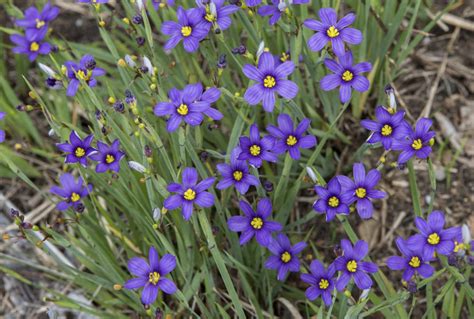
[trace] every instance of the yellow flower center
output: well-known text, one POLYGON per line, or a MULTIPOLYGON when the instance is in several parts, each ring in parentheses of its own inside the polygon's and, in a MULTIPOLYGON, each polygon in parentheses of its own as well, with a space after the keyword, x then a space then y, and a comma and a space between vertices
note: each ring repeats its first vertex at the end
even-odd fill
POLYGON ((390 136, 392 134, 393 130, 391 126, 387 124, 386 124, 382 127, 381 132, 381 134, 384 136, 390 136))
POLYGON ((328 37, 329 36, 330 38, 334 38, 338 36, 339 36, 339 32, 337 28, 334 27, 336 26, 330 26, 327 30, 326 32, 328 37))
POLYGON ((92 75, 92 73, 89 69, 86 74, 83 70, 79 70, 77 73, 77 77, 82 80, 87 81, 89 81, 92 75))
POLYGON ((181 32, 182 36, 186 37, 190 36, 192 32, 192 28, 189 26, 184 26, 181 28, 181 32))
POLYGON ((357 271, 357 266, 358 266, 356 261, 355 260, 351 260, 347 263, 346 267, 348 271, 353 273, 357 271))
POLYGON ((438 234, 437 233, 433 233, 429 235, 427 240, 429 244, 433 245, 437 245, 440 242, 440 238, 438 234))
POLYGON ((319 288, 324 290, 328 288, 329 287, 329 283, 328 280, 324 279, 321 279, 319 283, 319 288))
POLYGON ((243 176, 243 172, 238 170, 237 170, 233 172, 233 177, 236 181, 240 181, 241 180, 243 176))
POLYGON ((254 156, 258 156, 260 154, 261 150, 260 146, 256 145, 252 145, 249 150, 250 150, 251 155, 254 156))
POLYGON ((83 148, 79 147, 78 146, 75 150, 75 156, 78 157, 83 157, 85 154, 85 150, 83 148))
POLYGON ((205 18, 207 21, 212 23, 216 21, 216 16, 212 15, 214 14, 208 13, 205 16, 205 18))
POLYGON ((291 259, 292 258, 290 253, 287 251, 285 251, 281 256, 281 261, 285 263, 288 263, 291 259))
POLYGON ((196 196, 196 192, 190 188, 185 191, 183 196, 185 197, 183 198, 189 201, 194 200, 196 196))
POLYGON ((421 263, 419 257, 415 256, 413 256, 410 260, 409 265, 414 268, 418 268, 419 267, 421 263))
POLYGON ((291 135, 289 135, 286 141, 286 143, 288 146, 292 146, 296 144, 297 142, 297 140, 295 136, 291 135))
POLYGON ((328 205, 334 208, 339 206, 339 199, 335 196, 331 196, 333 197, 330 197, 328 201, 328 205))
POLYGON ((263 225, 263 220, 259 217, 254 217, 251 222, 251 226, 255 229, 261 229, 263 225))
POLYGON ((151 272, 153 273, 149 273, 149 283, 150 283, 154 285, 156 285, 158 282, 160 278, 160 274, 157 272, 151 272))
POLYGON ((185 104, 179 104, 181 105, 177 108, 177 112, 181 115, 184 116, 188 114, 189 110, 187 105, 185 104))
POLYGON ((420 150, 421 149, 423 145, 421 139, 417 139, 413 141, 412 145, 411 145, 413 149, 418 150, 420 150))
POLYGON ((351 71, 347 70, 343 73, 342 78, 343 80, 347 82, 352 80, 353 78, 353 73, 351 71))
POLYGON ((456 253, 460 251, 458 250, 464 249, 465 246, 464 243, 460 242, 454 241, 454 246, 455 244, 453 251, 454 252, 456 253))
POLYGON ((357 188, 355 192, 357 197, 362 199, 363 198, 366 196, 366 192, 367 193, 365 188, 360 187, 358 188, 357 188))
POLYGON ((30 51, 35 52, 39 50, 40 45, 36 42, 32 42, 30 46, 30 51))
POLYGON ((80 195, 74 192, 73 192, 70 197, 70 198, 72 202, 76 202, 80 200, 81 196, 80 198, 80 195))
POLYGON ((276 85, 276 81, 274 77, 270 75, 267 75, 264 80, 264 87, 268 88, 272 88, 276 85))
POLYGON ((36 23, 36 28, 38 29, 42 28, 45 24, 45 21, 43 21, 39 19, 35 19, 36 23))
POLYGON ((289 60, 290 57, 289 54, 288 54, 285 52, 284 51, 281 55, 280 60, 281 62, 285 62, 285 61, 289 60))
POLYGON ((113 155, 109 154, 107 154, 106 157, 106 163, 109 164, 110 164, 115 161, 115 157, 113 155))

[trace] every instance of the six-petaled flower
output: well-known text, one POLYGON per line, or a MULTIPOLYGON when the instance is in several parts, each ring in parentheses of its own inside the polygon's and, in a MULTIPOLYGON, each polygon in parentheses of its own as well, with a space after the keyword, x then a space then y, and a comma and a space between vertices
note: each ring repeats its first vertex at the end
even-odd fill
POLYGON ((297 255, 308 245, 304 242, 299 242, 292 246, 290 241, 286 235, 280 233, 276 237, 276 239, 272 239, 268 247, 268 248, 273 255, 269 257, 265 263, 265 268, 273 269, 278 271, 277 278, 278 280, 282 281, 285 279, 287 272, 295 272, 299 271, 300 266, 300 262, 297 255))
POLYGON ((228 164, 223 163, 217 164, 217 169, 223 177, 216 186, 216 188, 222 190, 234 185, 238 192, 245 195, 251 185, 256 186, 260 184, 258 178, 251 174, 250 174, 249 170, 248 165, 245 160, 239 160, 238 157, 241 152, 241 148, 237 147, 232 150, 230 157, 230 163, 228 164))
POLYGON ((318 260, 313 260, 310 266, 310 273, 306 273, 301 275, 301 279, 311 285, 306 290, 305 294, 308 299, 312 301, 320 296, 324 302, 326 306, 330 306, 332 303, 332 293, 334 289, 334 277, 336 270, 334 264, 329 265, 328 269, 326 270, 322 263, 318 260))
POLYGON ((241 151, 238 157, 239 160, 248 160, 249 163, 257 168, 261 166, 263 161, 276 162, 277 160, 277 155, 273 152, 273 148, 275 143, 274 138, 268 135, 260 139, 260 134, 258 128, 255 124, 251 124, 249 137, 243 136, 239 139, 240 143, 240 147, 241 151))
POLYGON ((57 144, 58 149, 69 154, 67 154, 65 159, 65 163, 76 163, 78 162, 85 167, 87 166, 87 159, 90 155, 94 154, 97 150, 91 146, 92 141, 94 137, 92 134, 86 137, 82 141, 76 131, 72 130, 69 137, 69 143, 65 143, 57 144))
POLYGON ((430 127, 432 126, 432 120, 427 118, 422 118, 416 123, 416 127, 414 131, 411 128, 408 133, 405 137, 392 141, 392 149, 394 150, 401 151, 398 157, 398 164, 404 164, 410 159, 415 156, 420 159, 426 159, 431 154, 432 150, 431 146, 431 142, 435 135, 435 131, 430 131, 430 127))
POLYGON ((90 87, 94 87, 98 84, 96 77, 105 75, 105 70, 96 66, 95 60, 93 56, 89 54, 83 56, 78 64, 73 61, 68 61, 64 63, 65 71, 66 75, 70 80, 69 84, 67 88, 67 96, 75 96, 80 86, 82 80, 90 87))
POLYGON ((56 186, 51 187, 50 192, 63 198, 64 200, 56 204, 56 208, 62 212, 70 207, 77 209, 84 204, 80 201, 84 198, 92 191, 92 184, 84 185, 84 180, 80 176, 76 182, 72 174, 64 173, 59 179, 62 187, 56 186))
POLYGON ((116 172, 119 172, 120 168, 120 163, 121 159, 125 156, 125 153, 120 150, 120 141, 116 138, 110 146, 100 141, 97 142, 97 152, 96 152, 90 156, 91 159, 98 162, 96 169, 96 173, 103 173, 109 170, 116 172))
POLYGON ((337 177, 333 177, 328 183, 326 187, 320 186, 315 186, 315 190, 320 198, 313 204, 313 209, 319 214, 326 214, 326 221, 330 221, 334 219, 337 214, 341 214, 348 215, 350 211, 349 206, 351 200, 353 196, 351 193, 343 191, 340 183, 337 177))

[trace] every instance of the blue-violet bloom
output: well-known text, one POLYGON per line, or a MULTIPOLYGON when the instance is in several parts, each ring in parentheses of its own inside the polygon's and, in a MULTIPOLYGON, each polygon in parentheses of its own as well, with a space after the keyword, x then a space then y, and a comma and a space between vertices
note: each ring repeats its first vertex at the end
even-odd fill
POLYGON ((336 270, 334 264, 329 265, 327 271, 319 260, 313 260, 310 266, 310 273, 306 273, 301 275, 301 280, 311 285, 306 290, 305 295, 311 302, 320 296, 321 296, 323 301, 328 308, 332 303, 332 293, 334 289, 334 277, 336 270))
POLYGON ((119 172, 120 168, 120 162, 125 155, 125 153, 120 150, 120 141, 116 138, 110 146, 100 141, 97 142, 97 146, 98 150, 90 156, 90 160, 91 159, 98 162, 96 169, 96 173, 103 173, 109 170, 116 172, 119 172))
POLYGON ((90 155, 94 154, 97 150, 91 146, 92 141, 94 137, 92 134, 86 137, 82 141, 76 131, 72 130, 69 137, 69 143, 64 143, 56 144, 59 150, 68 153, 65 159, 65 163, 76 163, 78 162, 85 167, 87 166, 87 159, 90 155))
POLYGON ((401 151, 398 158, 398 164, 404 164, 410 159, 415 156, 420 159, 426 159, 432 153, 432 149, 430 144, 435 135, 435 131, 430 131, 430 127, 432 126, 432 120, 427 118, 422 118, 416 123, 416 127, 414 131, 410 129, 406 137, 392 141, 392 149, 395 150, 401 151))
POLYGON ((56 7, 52 6, 50 2, 48 2, 39 13, 38 9, 32 6, 27 9, 24 14, 24 18, 16 20, 15 24, 25 29, 25 34, 29 37, 37 37, 37 39, 42 39, 46 35, 48 28, 48 23, 55 19, 58 15, 60 10, 56 7))
POLYGON ((307 245, 305 242, 300 242, 292 246, 290 241, 286 235, 281 233, 276 236, 276 239, 272 239, 272 240, 268 246, 268 248, 273 255, 268 258, 265 263, 265 267, 269 269, 273 269, 278 271, 277 278, 278 280, 283 281, 289 271, 292 272, 298 272, 300 268, 300 262, 297 256, 307 245))
POLYGON ((87 196, 92 190, 92 184, 84 185, 82 177, 78 177, 77 184, 72 174, 64 173, 59 179, 62 187, 56 186, 51 187, 50 192, 61 197, 66 199, 56 204, 56 208, 61 211, 63 211, 71 207, 75 209, 79 208, 82 204, 81 200, 87 196))
POLYGON ((277 162, 277 155, 273 153, 273 149, 275 141, 274 138, 268 135, 260 139, 260 134, 257 125, 252 124, 250 128, 250 132, 249 137, 241 136, 239 140, 241 152, 238 157, 239 160, 248 160, 250 164, 258 168, 261 167, 263 161, 277 162))
POLYGON ((232 150, 229 164, 223 163, 217 164, 217 169, 223 177, 216 186, 217 189, 222 190, 234 185, 238 192, 242 194, 246 193, 251 185, 256 186, 260 184, 258 178, 251 174, 250 174, 248 166, 245 160, 239 160, 238 157, 241 152, 241 148, 237 147, 232 150))
POLYGON ((96 63, 94 57, 88 54, 83 56, 78 64, 72 61, 68 61, 64 63, 65 71, 66 75, 70 80, 69 84, 67 88, 67 96, 75 96, 79 87, 81 83, 80 80, 84 80, 89 87, 95 87, 97 83, 96 77, 105 75, 105 70, 101 68, 96 67, 96 63))
POLYGON ((314 203, 313 208, 318 214, 326 214, 326 220, 327 222, 331 221, 335 218, 336 214, 342 214, 347 215, 350 213, 349 206, 352 197, 351 193, 343 191, 340 183, 337 177, 333 177, 328 183, 326 187, 320 186, 315 186, 315 190, 320 198, 314 203))

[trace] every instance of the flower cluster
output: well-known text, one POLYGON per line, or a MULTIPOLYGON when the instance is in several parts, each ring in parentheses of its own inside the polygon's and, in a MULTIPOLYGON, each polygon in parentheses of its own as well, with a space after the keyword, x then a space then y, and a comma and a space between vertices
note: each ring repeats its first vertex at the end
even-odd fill
POLYGON ((10 36, 10 40, 17 46, 12 49, 14 53, 27 55, 30 61, 35 61, 39 54, 45 55, 51 52, 52 48, 50 44, 44 41, 44 39, 48 31, 49 23, 56 18, 59 13, 59 8, 53 6, 48 2, 43 8, 41 12, 33 6, 28 8, 24 13, 24 18, 15 21, 16 25, 24 29, 25 35, 14 34, 10 36))

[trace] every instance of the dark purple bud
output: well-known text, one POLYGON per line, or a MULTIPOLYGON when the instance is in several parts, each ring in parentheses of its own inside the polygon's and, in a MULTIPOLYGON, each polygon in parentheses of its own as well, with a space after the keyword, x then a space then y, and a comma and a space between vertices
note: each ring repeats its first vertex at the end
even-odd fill
POLYGON ((244 54, 248 51, 247 50, 246 46, 242 44, 242 45, 239 46, 239 54, 243 55, 244 54))
POLYGON ((137 24, 141 24, 143 23, 143 19, 141 15, 137 15, 133 17, 132 20, 133 23, 139 25, 137 24))
POLYGON ((144 66, 141 66, 140 71, 143 73, 147 73, 148 71, 148 67, 144 66))
POLYGON ((18 105, 17 104, 16 108, 18 111, 23 112, 26 110, 26 106, 22 104, 18 105))
POLYGON ((459 265, 457 256, 454 254, 452 254, 448 256, 447 261, 448 259, 448 264, 451 266, 458 267, 459 265))
POLYGON ((338 257, 342 256, 343 255, 343 251, 341 246, 338 244, 336 244, 333 249, 334 254, 338 257))
POLYGON ((12 208, 10 210, 10 216, 13 218, 19 217, 20 214, 19 211, 12 208))
POLYGON ((222 32, 220 28, 216 28, 215 30, 215 34, 220 34, 222 32))
POLYGON ((139 36, 141 37, 137 37, 136 40, 136 44, 137 42, 138 46, 142 46, 144 45, 146 40, 144 39, 146 38, 139 36))
POLYGON ((162 319, 163 317, 163 312, 159 309, 157 308, 155 311, 155 319, 162 319))
POLYGON ((219 233, 220 229, 218 226, 213 226, 211 227, 213 235, 217 235, 219 233))
POLYGON ((45 83, 47 87, 55 89, 62 88, 62 82, 53 78, 50 77, 45 80, 45 83))
POLYGON ((96 120, 100 121, 102 118, 102 112, 99 110, 98 109, 95 113, 96 120))
POLYGON ((74 208, 75 211, 79 213, 83 213, 85 209, 85 207, 82 203, 78 203, 80 204, 77 204, 74 208))
POLYGON ((145 145, 144 150, 144 152, 145 156, 149 158, 152 157, 153 153, 151 148, 147 145, 145 145))
POLYGON ((225 54, 221 54, 219 57, 217 65, 218 68, 222 69, 226 68, 227 65, 226 56, 225 54))
POLYGON ((118 101, 113 104, 113 106, 114 110, 118 112, 123 113, 125 111, 125 107, 122 101, 118 101))
POLYGON ((391 85, 389 84, 387 84, 384 89, 384 90, 387 95, 393 92, 393 89, 391 85))
POLYGON ((57 53, 59 51, 59 47, 57 45, 53 45, 51 46, 51 50, 53 53, 57 53))
POLYGON ((203 162, 207 160, 209 156, 208 152, 204 151, 202 151, 199 155, 202 162, 203 160, 203 162))
POLYGON ((90 59, 90 61, 89 59, 85 65, 86 69, 91 70, 92 70, 96 67, 96 63, 95 59, 90 59))
POLYGON ((407 284, 407 289, 410 293, 415 294, 418 290, 416 283, 412 281, 409 281, 407 284))
POLYGON ((272 192, 273 190, 273 183, 271 181, 267 180, 266 179, 263 183, 263 188, 268 192, 272 192))
POLYGON ((34 226, 31 223, 27 222, 22 222, 20 225, 21 228, 26 229, 30 229, 34 226))

